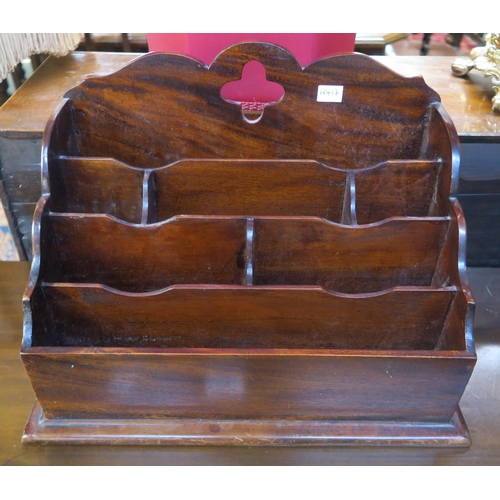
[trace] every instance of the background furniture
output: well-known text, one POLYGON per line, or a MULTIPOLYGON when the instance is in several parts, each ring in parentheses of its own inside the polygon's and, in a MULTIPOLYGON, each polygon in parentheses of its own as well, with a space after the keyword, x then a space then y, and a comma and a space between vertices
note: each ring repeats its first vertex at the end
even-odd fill
POLYGON ((148 46, 146 34, 142 33, 85 33, 85 38, 76 50, 112 52, 148 52, 148 46))
MULTIPOLYGON (((85 33, 85 39, 76 50, 114 52, 147 52, 149 47, 146 33, 85 33)), ((372 55, 384 55, 387 46, 401 40, 403 40, 409 35, 406 33, 356 33, 354 40, 354 51, 372 55)), ((150 50, 157 50, 154 45, 150 50)), ((183 34, 173 34, 178 36, 183 34)))

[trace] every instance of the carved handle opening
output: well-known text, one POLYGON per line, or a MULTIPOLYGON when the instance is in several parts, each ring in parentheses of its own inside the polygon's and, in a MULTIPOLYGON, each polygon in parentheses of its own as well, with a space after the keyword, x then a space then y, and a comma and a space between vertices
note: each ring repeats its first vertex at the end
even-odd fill
POLYGON ((247 62, 242 70, 242 75, 241 79, 226 83, 221 89, 221 98, 227 102, 241 106, 243 119, 249 123, 255 123, 259 122, 263 115, 265 107, 277 104, 282 100, 285 94, 284 88, 278 83, 267 80, 265 67, 257 60, 247 62))

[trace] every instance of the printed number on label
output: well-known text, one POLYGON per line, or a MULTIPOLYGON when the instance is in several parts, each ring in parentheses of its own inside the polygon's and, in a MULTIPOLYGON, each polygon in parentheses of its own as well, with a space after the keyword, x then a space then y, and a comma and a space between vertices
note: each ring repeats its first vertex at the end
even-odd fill
POLYGON ((318 85, 317 102, 342 102, 343 96, 343 86, 333 85, 318 85))

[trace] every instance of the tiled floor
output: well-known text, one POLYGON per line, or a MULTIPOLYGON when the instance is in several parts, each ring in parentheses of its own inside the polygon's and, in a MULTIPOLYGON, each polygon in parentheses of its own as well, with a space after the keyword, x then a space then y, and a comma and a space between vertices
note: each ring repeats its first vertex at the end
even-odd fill
MULTIPOLYGON (((432 56, 459 56, 468 55, 473 48, 478 45, 468 35, 464 35, 458 48, 453 47, 446 42, 446 33, 432 33, 430 41, 427 55, 432 56)), ((386 55, 393 56, 413 56, 420 55, 420 51, 422 47, 423 37, 421 32, 416 34, 411 34, 406 38, 386 47, 386 55)))
MULTIPOLYGON (((18 261, 19 257, 10 231, 3 207, 0 204, 0 261, 18 261)), ((23 70, 26 78, 29 78, 33 72, 33 70, 30 59, 28 58, 22 61, 23 70)), ((15 90, 14 80, 10 74, 7 79, 7 92, 10 96, 15 90)), ((0 107, 2 103, 0 98, 0 107)))
POLYGON ((0 205, 0 261, 15 261, 19 260, 18 254, 16 249, 10 232, 5 214, 3 209, 0 205))

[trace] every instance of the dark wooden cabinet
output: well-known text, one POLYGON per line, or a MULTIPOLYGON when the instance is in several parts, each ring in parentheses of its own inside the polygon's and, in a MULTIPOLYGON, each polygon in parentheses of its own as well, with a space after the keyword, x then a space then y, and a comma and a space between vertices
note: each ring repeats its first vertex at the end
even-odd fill
POLYGON ((33 265, 24 300, 25 321, 22 358, 37 398, 23 441, 52 443, 283 445, 369 444, 469 447, 470 439, 458 406, 476 361, 472 329, 474 304, 465 273, 465 221, 456 196, 459 157, 457 133, 438 96, 420 77, 403 78, 367 56, 352 53, 328 58, 303 69, 287 51, 268 44, 244 44, 225 50, 209 68, 183 56, 149 54, 109 76, 89 78, 66 94, 47 126, 43 141, 42 196, 35 211, 33 265), (221 87, 240 78, 245 64, 257 60, 264 66, 267 79, 284 87, 285 95, 279 102, 261 102, 251 118, 245 113, 250 96, 231 102, 221 97, 221 87), (342 87, 342 98, 329 101, 318 97, 323 85, 342 87))

